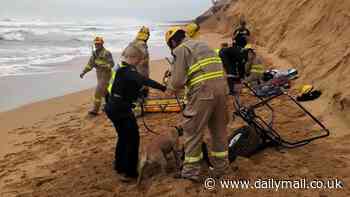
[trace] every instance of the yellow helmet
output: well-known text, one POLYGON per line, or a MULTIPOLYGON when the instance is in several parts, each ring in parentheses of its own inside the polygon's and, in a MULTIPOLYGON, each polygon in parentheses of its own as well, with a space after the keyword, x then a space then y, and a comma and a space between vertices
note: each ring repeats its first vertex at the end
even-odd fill
POLYGON ((144 26, 142 26, 137 35, 136 39, 146 41, 149 39, 150 35, 150 31, 148 27, 144 26))
POLYGON ((246 49, 250 49, 253 50, 252 44, 246 44, 244 48, 246 49))
POLYGON ((200 26, 198 24, 194 23, 189 23, 191 24, 187 24, 186 27, 186 32, 187 34, 190 38, 194 38, 198 36, 199 34, 200 26))
POLYGON ((104 42, 103 37, 96 36, 94 40, 94 43, 97 44, 104 44, 104 42))
POLYGON ((173 26, 175 27, 171 27, 165 34, 165 39, 166 43, 169 43, 170 39, 179 31, 183 31, 185 32, 182 28, 178 26, 173 26))
POLYGON ((249 51, 253 53, 254 55, 255 53, 255 51, 252 45, 253 44, 246 44, 244 48, 245 51, 249 52, 249 51))
POLYGON ((313 90, 313 86, 311 85, 302 85, 299 89, 300 94, 306 94, 313 90))

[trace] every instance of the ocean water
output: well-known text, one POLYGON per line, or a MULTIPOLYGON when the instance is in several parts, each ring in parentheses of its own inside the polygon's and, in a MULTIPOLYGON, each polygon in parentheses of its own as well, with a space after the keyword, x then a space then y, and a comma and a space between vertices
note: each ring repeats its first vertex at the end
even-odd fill
POLYGON ((143 21, 139 19, 114 18, 89 20, 87 19, 65 20, 22 19, 0 18, 0 77, 24 75, 42 74, 58 72, 57 68, 51 65, 68 61, 80 56, 87 56, 91 54, 92 39, 97 35, 105 37, 105 47, 115 53, 121 52, 132 39, 134 39, 139 28, 143 25, 149 26, 151 30, 151 36, 149 42, 149 47, 157 47, 166 48, 163 37, 165 29, 171 24, 164 22, 157 22, 143 21))

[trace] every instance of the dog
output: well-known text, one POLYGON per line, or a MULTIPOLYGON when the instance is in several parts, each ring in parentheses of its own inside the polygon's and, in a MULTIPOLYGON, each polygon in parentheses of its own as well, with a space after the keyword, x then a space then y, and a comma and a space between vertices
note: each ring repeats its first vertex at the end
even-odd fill
POLYGON ((141 151, 139 159, 138 172, 139 175, 137 181, 137 185, 141 185, 140 184, 145 175, 145 171, 150 176, 160 171, 159 169, 163 172, 168 173, 169 166, 175 163, 175 168, 177 172, 179 172, 182 164, 183 150, 181 147, 180 138, 183 134, 183 129, 175 127, 175 129, 172 129, 169 133, 158 136, 149 144, 145 147, 144 151, 141 151), (175 162, 170 162, 173 158, 175 162))

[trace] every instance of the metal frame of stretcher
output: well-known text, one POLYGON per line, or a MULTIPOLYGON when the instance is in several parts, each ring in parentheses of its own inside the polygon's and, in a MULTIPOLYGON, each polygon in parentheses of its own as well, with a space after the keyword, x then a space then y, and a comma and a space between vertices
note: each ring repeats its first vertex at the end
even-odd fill
POLYGON ((256 128, 257 133, 263 138, 264 143, 268 143, 277 146, 285 148, 295 148, 303 146, 315 140, 323 138, 329 136, 330 132, 320 121, 299 103, 299 102, 286 92, 281 89, 281 93, 270 97, 266 98, 259 97, 254 89, 247 83, 243 82, 244 86, 250 90, 253 94, 256 97, 261 101, 253 105, 247 106, 242 105, 239 95, 234 95, 234 106, 236 110, 233 115, 237 115, 240 117, 250 126, 256 128), (289 141, 282 138, 278 131, 273 128, 274 116, 274 111, 273 107, 269 103, 269 102, 283 95, 285 95, 316 123, 317 123, 324 132, 323 134, 316 136, 296 141, 289 141), (266 121, 255 113, 256 109, 264 106, 267 107, 270 112, 269 120, 266 121))

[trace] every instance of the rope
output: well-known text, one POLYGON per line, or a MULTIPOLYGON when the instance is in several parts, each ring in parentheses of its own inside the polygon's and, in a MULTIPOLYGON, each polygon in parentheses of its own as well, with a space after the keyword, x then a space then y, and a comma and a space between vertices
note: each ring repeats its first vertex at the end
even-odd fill
POLYGON ((147 131, 156 135, 160 135, 160 134, 154 131, 150 128, 148 127, 145 120, 144 111, 144 96, 142 96, 141 99, 140 105, 141 109, 141 113, 143 124, 147 131))

